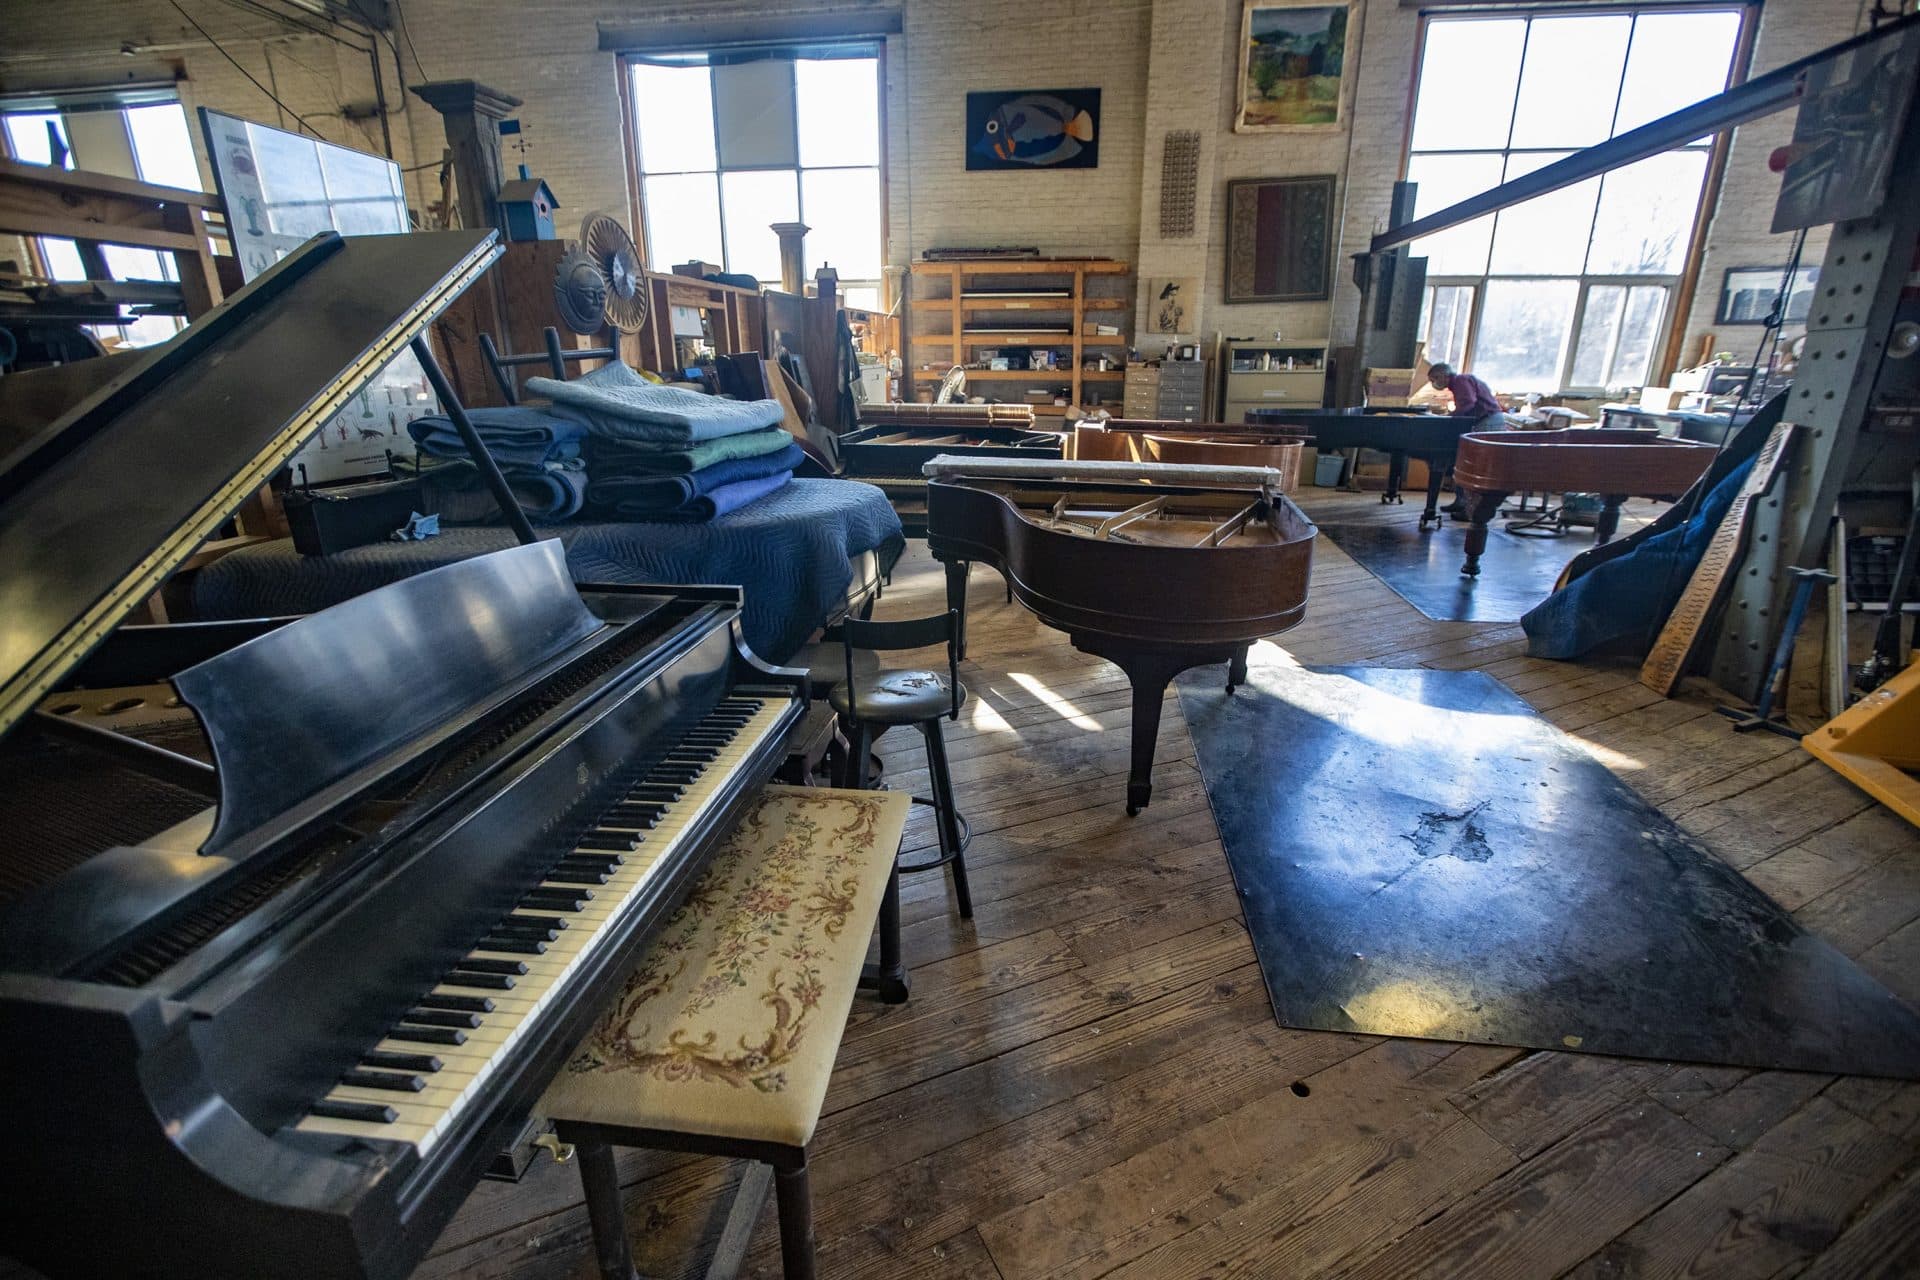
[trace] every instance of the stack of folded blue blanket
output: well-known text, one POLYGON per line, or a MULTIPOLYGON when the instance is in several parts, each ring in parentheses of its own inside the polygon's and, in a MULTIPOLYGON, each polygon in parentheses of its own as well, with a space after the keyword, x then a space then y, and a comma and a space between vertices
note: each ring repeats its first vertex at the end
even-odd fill
MULTIPOLYGON (((565 520, 581 511, 588 487, 582 445, 587 430, 579 422, 556 416, 543 408, 515 406, 469 410, 469 416, 529 518, 551 521, 565 520)), ((421 453, 435 465, 421 464, 419 474, 434 492, 431 504, 447 523, 485 523, 499 520, 499 512, 451 418, 437 415, 418 418, 407 425, 421 453)))
MULTIPOLYGON (((526 512, 533 520, 560 521, 580 513, 611 520, 701 522, 738 509, 784 486, 805 454, 779 425, 784 413, 777 401, 734 402, 684 388, 652 383, 616 361, 573 381, 529 378, 527 392, 550 398, 552 405, 473 409, 468 414, 526 512)), ((450 418, 436 416, 417 419, 408 427, 425 459, 417 472, 433 491, 430 504, 448 523, 497 523, 500 515, 450 418)))
POLYGON ((783 408, 774 400, 744 402, 721 399, 684 388, 651 383, 622 364, 611 363, 576 380, 528 379, 528 392, 550 398, 554 415, 580 425, 587 433, 587 513, 603 519, 696 522, 714 519, 778 490, 788 482, 804 453, 779 424, 783 408))

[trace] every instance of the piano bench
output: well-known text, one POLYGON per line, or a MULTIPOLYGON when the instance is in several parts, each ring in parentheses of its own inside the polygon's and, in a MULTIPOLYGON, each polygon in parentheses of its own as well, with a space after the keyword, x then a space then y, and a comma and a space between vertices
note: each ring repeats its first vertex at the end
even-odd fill
POLYGON ((877 984, 883 1000, 905 1000, 908 987, 899 955, 898 851, 911 801, 893 793, 768 785, 753 803, 592 1032, 575 1048, 536 1109, 554 1123, 557 1138, 577 1148, 600 1273, 611 1280, 632 1280, 633 1272, 612 1148, 625 1146, 690 1152, 755 1160, 737 1198, 722 1243, 745 1240, 764 1200, 769 1167, 777 1190, 784 1270, 789 1280, 815 1275, 806 1150, 821 1111, 855 988, 877 984), (877 920, 882 955, 877 973, 862 967, 877 920))

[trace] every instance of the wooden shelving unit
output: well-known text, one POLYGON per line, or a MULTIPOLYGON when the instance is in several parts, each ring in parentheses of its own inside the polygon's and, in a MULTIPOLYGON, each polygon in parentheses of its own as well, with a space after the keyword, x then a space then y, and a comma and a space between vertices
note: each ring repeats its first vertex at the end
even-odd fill
POLYGON ((1129 264, 1101 259, 984 259, 912 264, 906 323, 906 356, 910 392, 936 389, 952 365, 979 361, 982 349, 1049 348, 1063 354, 1067 364, 1054 369, 998 370, 968 368, 968 383, 1024 383, 1026 388, 1046 388, 1065 398, 1069 405, 1035 404, 1036 414, 1063 416, 1069 407, 1085 406, 1090 395, 1117 410, 1124 381, 1124 355, 1132 344, 1130 314, 1134 306, 1129 264), (1115 367, 1106 371, 1083 370, 1085 358, 1110 356, 1115 367), (1122 331, 1114 336, 1086 332, 1095 323, 1112 323, 1122 331))

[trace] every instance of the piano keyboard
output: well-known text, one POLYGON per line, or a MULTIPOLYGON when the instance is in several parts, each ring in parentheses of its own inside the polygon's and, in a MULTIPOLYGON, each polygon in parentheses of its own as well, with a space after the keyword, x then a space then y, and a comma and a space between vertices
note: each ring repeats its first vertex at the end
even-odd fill
POLYGON ((790 699, 735 696, 724 699, 553 865, 546 878, 388 1032, 295 1127, 298 1131, 368 1137, 409 1143, 424 1154, 448 1128, 553 1001, 563 996, 571 978, 598 948, 659 863, 710 806, 734 767, 773 734, 790 699))

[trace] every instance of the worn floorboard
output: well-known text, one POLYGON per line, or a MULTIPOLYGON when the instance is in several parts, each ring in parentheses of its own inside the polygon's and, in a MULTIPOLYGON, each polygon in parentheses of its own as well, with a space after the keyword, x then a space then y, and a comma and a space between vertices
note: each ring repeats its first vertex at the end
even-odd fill
MULTIPOLYGON (((910 880, 902 896, 914 1000, 897 1009, 857 1002, 812 1154, 822 1275, 1014 1280, 1018 1277, 1690 1277, 1895 1277, 1920 1271, 1920 1085, 1297 1032, 1274 1025, 1175 697, 1165 701, 1154 805, 1132 822, 1121 814, 1128 722, 1126 681, 1005 600, 997 575, 977 570, 971 582, 970 704, 950 733, 955 785, 973 824, 974 922, 957 921, 939 877, 910 880)), ((1920 999, 1920 835, 1778 737, 1733 734, 1700 691, 1656 699, 1625 665, 1551 663, 1527 657, 1518 626, 1431 622, 1324 540, 1305 624, 1273 642, 1300 662, 1480 669, 1498 677, 1764 890, 1909 1000, 1920 999)), ((573 1169, 547 1163, 519 1187, 482 1186, 420 1272, 434 1277, 590 1277, 591 1252, 573 1169)), ((620 1161, 632 1232, 647 1276, 698 1276, 738 1169, 716 1162, 629 1152, 620 1161)), ((940 607, 942 575, 915 543, 877 616, 916 617, 940 607)), ((1414 520, 1368 496, 1309 490, 1303 505, 1329 522, 1414 520)), ((893 786, 927 790, 917 735, 890 735, 880 744, 893 786)), ((771 1210, 755 1235, 750 1275, 780 1274, 771 1210)), ((930 815, 915 809, 908 845, 932 845, 930 815)), ((1810 711, 1813 684, 1796 668, 1794 706, 1810 711)))

